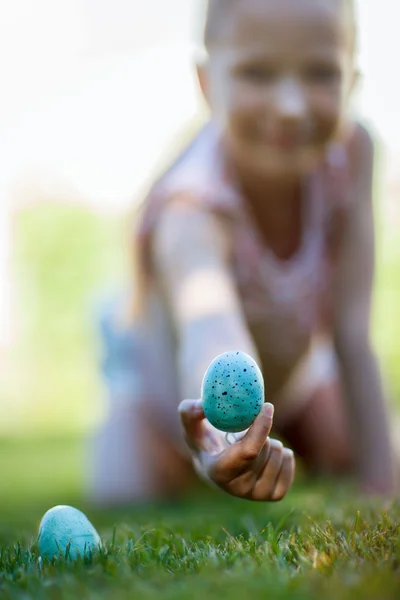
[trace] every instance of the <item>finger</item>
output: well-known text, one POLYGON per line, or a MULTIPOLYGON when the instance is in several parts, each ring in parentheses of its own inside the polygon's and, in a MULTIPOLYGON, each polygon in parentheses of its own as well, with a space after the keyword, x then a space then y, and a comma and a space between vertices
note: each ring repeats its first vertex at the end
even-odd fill
POLYGON ((201 400, 184 400, 179 404, 178 409, 183 426, 185 430, 189 430, 199 422, 205 418, 202 402, 201 400))
POLYGON ((192 450, 199 450, 199 442, 201 438, 202 428, 202 424, 205 418, 201 400, 184 400, 179 405, 178 410, 184 431, 186 442, 192 450))
POLYGON ((277 440, 270 440, 270 451, 263 470, 259 478, 255 483, 252 496, 254 500, 266 500, 271 499, 275 490, 280 472, 282 467, 284 452, 283 444, 277 440))
POLYGON ((255 479, 266 461, 266 456, 259 457, 261 452, 264 455, 263 449, 267 453, 269 445, 269 441, 268 434, 271 428, 274 406, 268 403, 263 405, 262 409, 256 419, 240 441, 227 448, 218 461, 214 466, 213 476, 224 481, 231 481, 239 477, 255 479), (260 466, 257 465, 262 457, 260 466))
POLYGON ((271 430, 273 420, 274 408, 272 404, 266 402, 263 406, 259 414, 241 441, 237 445, 240 450, 240 453, 242 461, 252 461, 256 459, 263 448, 265 446, 266 440, 271 430))
POLYGON ((283 452, 283 458, 282 465, 275 488, 272 495, 271 500, 276 501, 281 500, 286 494, 289 490, 294 480, 295 472, 295 460, 293 451, 287 448, 285 448, 283 452))
POLYGON ((268 437, 265 442, 264 446, 255 460, 251 462, 243 460, 238 443, 231 446, 223 451, 218 457, 218 459, 213 461, 210 473, 215 480, 221 485, 230 484, 236 490, 236 494, 245 497, 251 494, 259 475, 263 469, 268 456, 270 441, 268 437))

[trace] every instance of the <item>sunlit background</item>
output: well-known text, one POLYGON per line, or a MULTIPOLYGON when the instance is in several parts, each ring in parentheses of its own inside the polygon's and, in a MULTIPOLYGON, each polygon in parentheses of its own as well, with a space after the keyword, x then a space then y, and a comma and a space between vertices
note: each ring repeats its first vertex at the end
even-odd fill
MULTIPOLYGON (((192 68, 199 35, 200 0, 13 0, 0 5, 0 437, 60 436, 87 432, 101 420, 105 406, 102 387, 96 368, 95 320, 97 307, 102 298, 125 283, 129 266, 127 217, 154 175, 178 143, 181 130, 202 110, 192 68)), ((363 77, 354 107, 376 132, 379 144, 376 196, 378 224, 378 259, 373 334, 391 398, 400 405, 400 209, 400 87, 396 66, 400 50, 398 30, 400 6, 392 0, 360 0, 360 64, 363 77)))

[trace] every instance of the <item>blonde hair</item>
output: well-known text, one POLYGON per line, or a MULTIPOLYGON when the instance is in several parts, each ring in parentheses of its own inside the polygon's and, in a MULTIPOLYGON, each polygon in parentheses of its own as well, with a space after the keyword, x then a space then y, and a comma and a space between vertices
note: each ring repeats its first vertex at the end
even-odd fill
MULTIPOLYGON (((206 0, 204 9, 203 22, 203 30, 202 35, 204 48, 208 51, 219 38, 220 30, 220 25, 234 9, 240 1, 246 2, 247 0, 206 0)), ((346 16, 350 25, 352 50, 355 51, 357 34, 355 0, 339 0, 341 7, 345 10, 346 16)))

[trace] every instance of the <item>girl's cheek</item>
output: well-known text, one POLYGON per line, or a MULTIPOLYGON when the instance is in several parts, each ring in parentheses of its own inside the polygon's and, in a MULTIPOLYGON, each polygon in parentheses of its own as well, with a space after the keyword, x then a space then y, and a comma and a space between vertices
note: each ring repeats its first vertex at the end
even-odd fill
POLYGON ((230 120, 245 122, 253 122, 258 119, 258 115, 265 113, 266 109, 265 99, 261 98, 259 94, 245 86, 237 86, 232 88, 226 103, 226 109, 229 116, 230 120))
POLYGON ((342 119, 342 107, 339 95, 334 97, 331 95, 325 94, 313 99, 311 105, 311 114, 315 124, 315 129, 319 138, 323 141, 324 139, 329 140, 336 132, 342 119))

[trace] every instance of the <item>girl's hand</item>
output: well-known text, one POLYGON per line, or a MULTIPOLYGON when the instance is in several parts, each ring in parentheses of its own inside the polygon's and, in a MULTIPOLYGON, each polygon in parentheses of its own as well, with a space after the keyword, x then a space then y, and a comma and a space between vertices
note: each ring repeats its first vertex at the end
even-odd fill
POLYGON ((260 501, 274 501, 281 500, 291 487, 294 478, 295 464, 293 452, 283 446, 281 442, 268 438, 273 420, 273 404, 265 404, 254 422, 241 439, 231 446, 226 442, 224 433, 216 429, 206 420, 200 400, 185 400, 178 406, 187 444, 192 452, 195 466, 201 475, 229 494, 237 497, 260 501))

